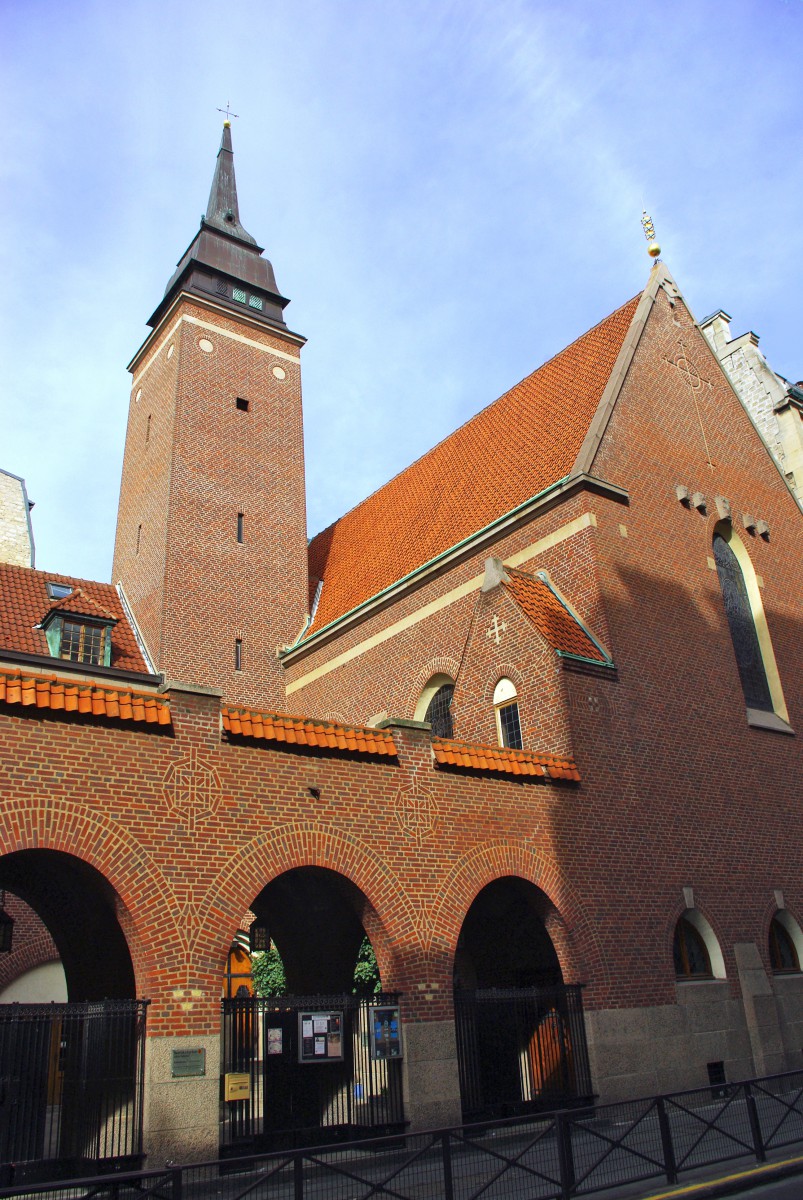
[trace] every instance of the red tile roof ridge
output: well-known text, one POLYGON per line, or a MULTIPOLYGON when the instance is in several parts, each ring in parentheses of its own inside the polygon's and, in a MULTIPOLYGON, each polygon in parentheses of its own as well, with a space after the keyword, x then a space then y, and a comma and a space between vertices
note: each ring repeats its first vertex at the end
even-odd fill
POLYGON ((638 296, 602 320, 474 415, 312 539, 308 549, 310 576, 324 580, 314 618, 306 632, 306 638, 331 625, 422 568, 569 477, 633 321, 639 302, 638 296), (480 477, 472 467, 482 454, 487 469, 480 477))
POLYGON ((243 706, 225 704, 222 709, 223 730, 235 735, 295 745, 310 746, 363 754, 396 757, 398 753, 391 731, 359 726, 350 726, 302 716, 256 711, 243 706))
POLYGON ((604 324, 619 312, 641 298, 642 291, 637 294, 592 325, 508 388, 479 409, 464 421, 381 484, 334 520, 311 537, 310 543, 321 537, 345 518, 357 510, 401 476, 411 470, 481 415, 523 384, 532 376, 569 351, 577 344, 604 324))
POLYGON ((168 725, 172 723, 168 698, 161 694, 151 694, 115 684, 106 685, 86 680, 78 680, 56 674, 35 673, 19 668, 0 667, 0 702, 58 710, 76 711, 125 720, 142 721, 151 724, 168 725))
POLYGON ((501 757, 520 762, 534 762, 540 765, 550 765, 576 769, 576 764, 573 758, 548 752, 542 752, 487 745, 480 743, 465 742, 439 737, 432 737, 433 747, 440 747, 458 752, 480 754, 490 757, 501 757))
POLYGON ((320 718, 276 712, 260 709, 255 709, 247 705, 224 703, 223 708, 224 713, 252 719, 267 720, 274 722, 289 722, 288 729, 299 722, 309 726, 316 731, 351 732, 366 734, 392 741, 392 731, 366 726, 330 721, 320 718))

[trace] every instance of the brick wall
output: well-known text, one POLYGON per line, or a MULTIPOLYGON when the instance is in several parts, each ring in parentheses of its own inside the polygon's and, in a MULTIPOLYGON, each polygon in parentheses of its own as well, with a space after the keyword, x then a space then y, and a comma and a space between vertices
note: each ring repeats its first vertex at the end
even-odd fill
POLYGON ((232 701, 280 708, 284 693, 275 649, 297 637, 307 609, 305 508, 298 341, 182 298, 151 337, 135 366, 123 472, 113 578, 122 582, 157 668, 171 678, 223 688, 232 701), (241 641, 241 670, 235 670, 235 640, 241 641), (243 515, 242 542, 238 542, 238 513, 243 515), (237 398, 248 402, 248 411, 237 409, 237 398))

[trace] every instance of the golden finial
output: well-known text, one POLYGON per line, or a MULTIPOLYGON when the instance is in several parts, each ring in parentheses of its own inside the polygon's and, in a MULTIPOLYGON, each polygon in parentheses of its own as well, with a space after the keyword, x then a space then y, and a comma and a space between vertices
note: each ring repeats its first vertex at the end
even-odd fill
POLYGON ((645 236, 648 242, 648 254, 655 259, 660 255, 661 249, 656 239, 655 231, 652 219, 645 210, 642 210, 641 223, 643 227, 645 236))
POLYGON ((224 128, 231 128, 231 117, 237 118, 239 114, 235 114, 231 111, 229 102, 227 100, 227 105, 225 109, 219 108, 217 110, 218 112, 225 113, 225 119, 223 123, 224 128))

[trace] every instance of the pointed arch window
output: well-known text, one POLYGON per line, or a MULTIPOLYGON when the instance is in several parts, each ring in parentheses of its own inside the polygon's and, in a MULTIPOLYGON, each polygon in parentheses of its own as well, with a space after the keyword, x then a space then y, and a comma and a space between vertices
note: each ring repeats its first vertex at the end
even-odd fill
POLYGON ((676 922, 673 943, 673 956, 676 977, 679 981, 713 979, 724 979, 726 972, 721 948, 714 932, 704 915, 696 907, 684 911, 676 922))
POLYGON ((714 557, 725 609, 745 700, 747 707, 769 712, 774 709, 754 618, 742 569, 733 550, 720 532, 715 532, 713 542, 714 557))
POLYGON ((757 579, 749 554, 728 521, 720 521, 714 529, 712 549, 735 658, 746 707, 749 724, 788 733, 793 733, 788 724, 788 716, 757 579))
POLYGON ((685 917, 681 917, 677 923, 674 936, 673 955, 676 976, 680 979, 699 978, 713 978, 710 959, 705 942, 701 934, 692 922, 685 917))
POLYGON ((774 973, 799 973, 801 958, 798 947, 803 941, 803 935, 796 921, 785 911, 778 911, 772 919, 769 931, 769 947, 771 967, 774 973))

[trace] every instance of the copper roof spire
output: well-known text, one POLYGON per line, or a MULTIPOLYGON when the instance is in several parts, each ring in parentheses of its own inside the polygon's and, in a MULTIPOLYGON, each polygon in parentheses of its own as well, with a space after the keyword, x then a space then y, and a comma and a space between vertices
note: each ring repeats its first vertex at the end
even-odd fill
POLYGON ((206 213, 203 222, 229 235, 238 237, 256 247, 256 241, 240 224, 230 122, 225 120, 206 213))
POLYGON ((202 216, 199 229, 180 261, 166 288, 164 298, 147 323, 154 327, 181 292, 198 295, 242 313, 247 312, 249 319, 284 326, 283 310, 288 302, 279 292, 271 263, 263 255, 263 249, 240 223, 232 144, 230 120, 225 120, 206 213, 202 216))

